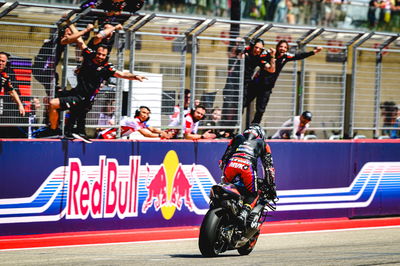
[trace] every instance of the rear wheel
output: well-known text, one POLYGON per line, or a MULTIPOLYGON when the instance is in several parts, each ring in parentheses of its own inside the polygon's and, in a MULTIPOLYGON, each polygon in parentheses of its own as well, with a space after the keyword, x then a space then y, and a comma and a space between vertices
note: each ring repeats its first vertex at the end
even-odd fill
POLYGON ((249 241, 248 243, 247 243, 243 246, 239 248, 238 249, 238 253, 241 255, 247 255, 251 253, 254 248, 259 236, 260 231, 258 231, 249 241))
POLYGON ((220 209, 215 209, 208 211, 203 221, 200 229, 199 242, 199 248, 203 256, 208 257, 215 257, 220 253, 224 251, 225 244, 225 240, 222 235, 221 232, 224 224, 223 213, 222 209, 218 208, 220 209))

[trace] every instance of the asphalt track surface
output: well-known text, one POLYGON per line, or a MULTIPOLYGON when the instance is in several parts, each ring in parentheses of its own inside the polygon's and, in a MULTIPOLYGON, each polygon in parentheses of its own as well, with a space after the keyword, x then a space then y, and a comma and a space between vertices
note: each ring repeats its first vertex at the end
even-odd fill
MULTIPOLYGON (((41 247, 0 250, 0 265, 400 265, 400 225, 391 225, 386 221, 385 226, 379 226, 383 223, 376 223, 377 227, 370 226, 356 227, 349 225, 347 229, 337 223, 336 229, 321 230, 324 226, 315 223, 311 226, 317 231, 309 231, 312 227, 299 227, 295 230, 282 230, 288 232, 271 232, 261 235, 254 251, 249 256, 241 256, 235 251, 229 251, 216 258, 203 258, 198 249, 196 238, 129 242, 125 243, 99 244, 71 246, 46 247, 46 242, 51 246, 49 241, 45 241, 41 247)), ((192 228, 193 233, 187 235, 198 233, 198 229, 192 228)), ((296 228, 296 223, 292 223, 291 228, 296 228)), ((280 224, 283 228, 287 225, 280 224)), ((399 219, 395 219, 397 224, 399 219)))

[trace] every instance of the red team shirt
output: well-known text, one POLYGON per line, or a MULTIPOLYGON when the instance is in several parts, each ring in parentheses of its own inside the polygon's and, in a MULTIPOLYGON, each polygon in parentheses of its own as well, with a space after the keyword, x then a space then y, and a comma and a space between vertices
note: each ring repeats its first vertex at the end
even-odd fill
MULTIPOLYGON (((121 137, 128 136, 132 133, 144 128, 148 128, 150 126, 148 126, 146 121, 142 122, 138 117, 134 118, 130 117, 126 117, 120 121, 121 129, 121 137)), ((117 129, 115 128, 111 128, 102 131, 98 134, 104 139, 115 139, 117 134, 117 129)))
POLYGON ((199 123, 199 121, 195 122, 194 121, 192 116, 191 113, 190 113, 185 116, 185 134, 191 133, 193 134, 197 134, 199 123))

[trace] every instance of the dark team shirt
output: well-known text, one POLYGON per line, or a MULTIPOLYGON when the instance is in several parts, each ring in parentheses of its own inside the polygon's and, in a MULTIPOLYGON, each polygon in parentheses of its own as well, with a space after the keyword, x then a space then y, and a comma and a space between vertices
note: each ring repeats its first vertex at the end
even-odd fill
POLYGON ((87 48, 82 51, 83 58, 83 62, 81 66, 77 70, 77 77, 78 83, 75 89, 76 92, 87 100, 93 101, 100 88, 102 82, 108 79, 114 75, 116 71, 113 64, 108 62, 104 62, 99 65, 93 62, 93 60, 97 53, 89 48, 87 48))
POLYGON ((7 93, 15 89, 13 87, 12 85, 10 76, 4 71, 0 73, 0 94, 3 90, 4 87, 4 93, 7 93))
POLYGON ((249 47, 246 47, 244 52, 245 58, 244 80, 245 83, 251 81, 253 75, 256 67, 258 67, 263 68, 265 64, 265 59, 266 53, 262 53, 261 55, 254 56, 256 55, 252 55, 250 46, 248 46, 249 47))
MULTIPOLYGON (((314 53, 313 51, 309 51, 311 52, 305 52, 293 54, 291 53, 286 53, 277 58, 275 62, 275 72, 273 73, 268 72, 263 69, 261 69, 259 80, 258 82, 264 84, 268 88, 272 89, 275 85, 277 79, 285 64, 291 61, 299 60, 304 59, 315 54, 314 53)), ((268 53, 268 57, 264 60, 270 60, 271 57, 268 53)))

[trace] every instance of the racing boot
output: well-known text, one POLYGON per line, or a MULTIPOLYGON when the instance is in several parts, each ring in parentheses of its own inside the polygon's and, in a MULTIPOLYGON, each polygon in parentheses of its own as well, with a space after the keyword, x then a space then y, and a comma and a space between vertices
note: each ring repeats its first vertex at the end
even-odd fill
POLYGON ((245 204, 242 209, 238 217, 239 223, 240 228, 244 230, 245 230, 246 226, 246 222, 248 217, 250 213, 252 208, 251 207, 249 204, 245 204))

